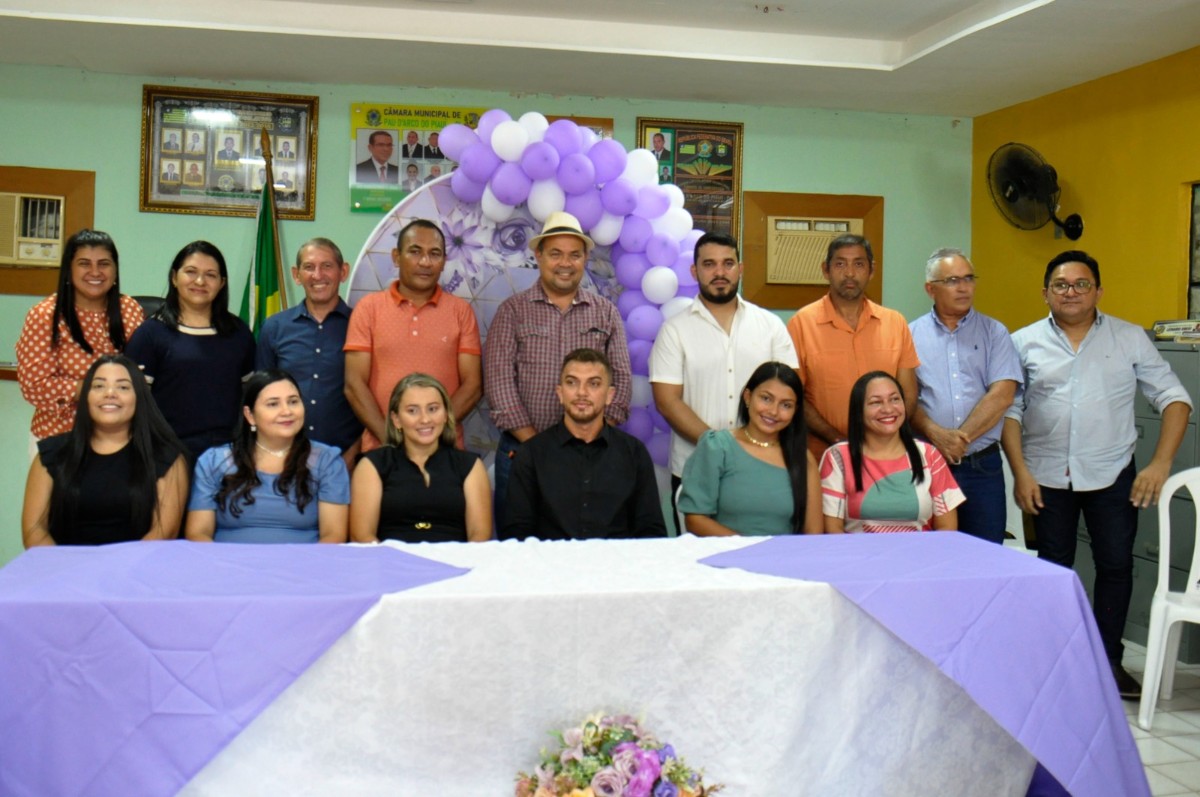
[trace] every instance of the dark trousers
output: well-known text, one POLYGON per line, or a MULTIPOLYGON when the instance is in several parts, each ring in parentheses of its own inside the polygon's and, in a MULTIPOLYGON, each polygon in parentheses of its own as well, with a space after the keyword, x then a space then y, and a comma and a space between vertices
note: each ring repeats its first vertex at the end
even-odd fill
POLYGON ((680 487, 682 483, 681 477, 672 474, 670 478, 670 492, 671 514, 669 526, 675 528, 676 532, 675 536, 680 536, 687 530, 680 527, 680 521, 677 506, 677 498, 680 487))
POLYGON ((505 431, 501 433, 496 452, 493 469, 495 492, 493 504, 494 510, 495 533, 497 540, 503 527, 509 479, 511 468, 512 458, 522 444, 511 434, 505 431))
POLYGON ((977 453, 964 457, 959 464, 949 466, 951 472, 967 500, 958 507, 958 530, 994 543, 1003 543, 1006 528, 1007 510, 1002 460, 998 445, 994 444, 977 453))
POLYGON ((1068 567, 1073 566, 1076 551, 1078 522, 1081 510, 1086 524, 1096 571, 1093 593, 1093 611, 1106 654, 1111 662, 1120 664, 1123 654, 1122 638, 1132 591, 1133 549, 1137 528, 1137 510, 1129 500, 1135 475, 1135 465, 1132 459, 1111 486, 1097 490, 1085 491, 1040 487, 1044 506, 1033 519, 1038 541, 1038 557, 1068 567))

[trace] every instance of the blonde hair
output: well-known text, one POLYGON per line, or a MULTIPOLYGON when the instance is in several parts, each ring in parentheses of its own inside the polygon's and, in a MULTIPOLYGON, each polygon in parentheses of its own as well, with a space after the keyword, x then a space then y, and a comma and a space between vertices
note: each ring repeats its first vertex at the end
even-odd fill
POLYGON ((392 420, 392 415, 398 412, 401 399, 405 391, 412 387, 433 388, 438 392, 445 408, 446 422, 439 439, 441 444, 452 446, 456 443, 456 423, 448 392, 442 383, 434 377, 424 373, 414 372, 401 379, 394 388, 389 401, 387 424, 387 445, 402 447, 404 443, 403 433, 392 420))

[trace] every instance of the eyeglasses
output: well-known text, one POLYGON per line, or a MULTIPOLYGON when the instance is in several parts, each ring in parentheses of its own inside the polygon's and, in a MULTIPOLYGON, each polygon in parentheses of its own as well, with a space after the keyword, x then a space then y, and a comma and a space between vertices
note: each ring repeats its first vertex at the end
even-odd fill
POLYGON ((1094 285, 1092 281, 1085 279, 1081 279, 1073 282, 1059 281, 1051 283, 1049 287, 1052 292, 1057 295, 1065 295, 1072 287, 1079 294, 1087 294, 1093 289, 1094 285))
POLYGON ((977 279, 976 275, 970 274, 971 275, 958 276, 941 279, 932 279, 927 281, 932 284, 942 284, 952 288, 956 288, 959 284, 974 285, 977 279))

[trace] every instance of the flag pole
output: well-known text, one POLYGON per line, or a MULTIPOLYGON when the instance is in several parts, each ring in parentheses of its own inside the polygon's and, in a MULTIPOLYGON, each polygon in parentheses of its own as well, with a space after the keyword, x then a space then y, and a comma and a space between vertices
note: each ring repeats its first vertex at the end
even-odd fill
MULTIPOLYGON (((270 139, 267 128, 263 126, 260 132, 260 145, 265 161, 267 195, 269 199, 271 210, 271 217, 275 222, 277 228, 277 208, 275 194, 272 162, 274 154, 270 145, 270 139)), ((282 261, 279 245, 279 238, 277 233, 273 238, 274 244, 274 257, 280 296, 281 307, 286 309, 288 306, 286 286, 284 279, 282 261)))

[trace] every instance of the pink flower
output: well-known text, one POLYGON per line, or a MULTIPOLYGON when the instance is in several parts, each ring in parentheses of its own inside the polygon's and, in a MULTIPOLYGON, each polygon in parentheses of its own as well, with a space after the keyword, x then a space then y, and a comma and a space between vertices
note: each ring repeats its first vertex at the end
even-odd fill
POLYGON ((596 773, 591 780, 590 786, 597 797, 621 797, 626 784, 624 778, 612 767, 605 767, 596 773))

